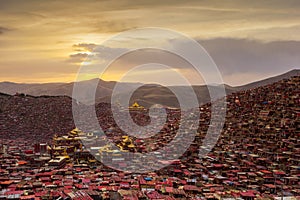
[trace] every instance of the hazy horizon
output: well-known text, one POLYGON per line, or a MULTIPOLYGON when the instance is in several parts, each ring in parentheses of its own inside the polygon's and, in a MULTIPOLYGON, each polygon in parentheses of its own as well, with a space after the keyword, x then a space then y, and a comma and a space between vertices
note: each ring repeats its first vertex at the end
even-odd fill
MULTIPOLYGON (((295 68, 293 69, 292 69, 283 73, 271 75, 272 76, 268 76, 261 79, 257 79, 241 85, 231 85, 227 83, 224 83, 224 85, 226 85, 234 87, 242 86, 256 82, 262 81, 273 77, 279 76, 292 71, 300 71, 300 69, 295 68)), ((0 83, 8 83, 25 84, 63 84, 74 83, 74 81, 70 82, 22 82, 4 81, 0 81, 0 83)), ((119 81, 117 82, 128 83, 145 84, 158 84, 154 82, 152 83, 134 82, 125 82, 119 81)), ((108 82, 115 82, 117 81, 111 80, 104 80, 99 78, 97 79, 102 80, 108 82)), ((185 86, 183 85, 166 85, 169 86, 185 86)), ((98 78, 95 78, 86 80, 84 81, 90 81, 98 78)), ((204 86, 207 84, 202 84, 200 85, 194 85, 197 86, 204 86)), ((210 84, 213 86, 214 84, 210 84)), ((217 84, 215 84, 215 85, 219 85, 217 84)))

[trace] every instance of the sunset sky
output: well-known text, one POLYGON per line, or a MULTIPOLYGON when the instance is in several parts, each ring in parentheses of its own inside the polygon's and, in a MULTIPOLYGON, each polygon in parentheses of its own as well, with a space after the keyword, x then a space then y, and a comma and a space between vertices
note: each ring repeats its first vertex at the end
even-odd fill
MULTIPOLYGON (((206 49, 220 69, 224 82, 231 85, 239 85, 282 73, 294 69, 300 69, 300 0, 256 0, 252 1, 234 0, 197 0, 193 1, 161 0, 144 1, 118 0, 57 1, 25 0, 0 0, 0 81, 25 82, 70 82, 74 81, 81 62, 94 47, 98 46, 115 34, 135 28, 150 27, 158 27, 170 29, 183 33, 195 39, 206 49)), ((107 80, 118 80, 119 75, 126 71, 126 65, 122 68, 111 72, 103 78, 107 80)), ((145 71, 141 76, 146 76, 150 72, 145 71)), ((180 67, 175 70, 182 71, 186 70, 180 67)), ((126 48, 126 46, 120 46, 117 48, 126 48)))

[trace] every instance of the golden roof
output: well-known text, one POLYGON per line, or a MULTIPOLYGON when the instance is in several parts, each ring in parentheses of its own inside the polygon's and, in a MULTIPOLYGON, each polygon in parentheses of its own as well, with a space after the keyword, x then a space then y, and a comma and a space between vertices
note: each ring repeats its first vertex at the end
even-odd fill
POLYGON ((135 102, 132 104, 133 105, 128 108, 132 109, 144 109, 144 107, 140 105, 136 102, 135 102))

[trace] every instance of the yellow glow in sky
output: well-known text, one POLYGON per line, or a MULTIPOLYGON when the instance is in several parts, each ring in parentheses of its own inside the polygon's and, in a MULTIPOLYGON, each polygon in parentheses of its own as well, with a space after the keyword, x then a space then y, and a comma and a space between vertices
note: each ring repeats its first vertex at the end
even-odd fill
MULTIPOLYGON (((241 84, 253 81, 253 79, 260 79, 273 73, 277 74, 295 68, 299 68, 299 63, 295 52, 299 52, 296 47, 300 39, 300 2, 296 0, 279 1, 281 0, 251 1, 229 0, 179 1, 175 0, 169 1, 148 1, 144 0, 138 1, 121 0, 117 1, 98 1, 94 0, 84 1, 46 1, 29 0, 25 1, 0 1, 0 8, 0 81, 31 82, 70 82, 75 77, 80 65, 89 51, 75 47, 79 44, 88 44, 101 45, 101 43, 117 33, 134 28, 145 27, 158 27, 170 29, 181 32, 204 43, 220 67, 226 82, 230 84, 241 84), (281 55, 280 59, 277 63, 268 52, 275 50, 272 55, 281 55), (241 80, 231 74, 240 74, 245 79, 241 80), (222 56, 229 52, 228 47, 232 48, 230 56, 222 56), (242 59, 247 64, 243 67, 242 59), (260 65, 260 68, 250 67, 260 65), (280 51, 282 45, 284 53, 280 51), (225 51, 223 55, 219 50, 225 51)), ((102 77, 106 80, 117 80, 122 73, 116 71, 102 77)), ((115 48, 126 48, 126 43, 115 48)))

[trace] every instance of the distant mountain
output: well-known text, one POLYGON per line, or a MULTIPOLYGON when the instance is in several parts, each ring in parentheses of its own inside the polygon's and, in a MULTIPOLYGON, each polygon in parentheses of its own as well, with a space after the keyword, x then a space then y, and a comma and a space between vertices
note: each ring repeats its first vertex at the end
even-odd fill
MULTIPOLYGON (((139 102, 142 106, 149 107, 155 104, 159 104, 171 107, 179 107, 179 102, 174 94, 171 90, 177 91, 179 95, 188 95, 187 90, 187 86, 178 86, 164 87, 159 85, 155 85, 151 84, 152 85, 147 85, 141 86, 138 90, 134 91, 130 101, 131 105, 135 101, 139 102)), ((227 95, 234 93, 234 92, 251 89, 270 84, 274 83, 280 80, 290 78, 290 77, 300 75, 300 70, 292 70, 284 74, 266 79, 241 86, 233 87, 228 85, 224 85, 225 90, 227 95)), ((197 94, 198 101, 200 105, 206 103, 210 101, 210 96, 208 88, 206 85, 200 85, 198 86, 193 86, 196 96, 197 94)), ((111 99, 109 95, 103 98, 97 99, 98 102, 104 102, 109 103, 111 99)), ((216 85, 214 86, 210 86, 214 91, 218 91, 221 87, 216 85)), ((116 98, 122 99, 122 94, 118 94, 116 98)), ((126 91, 129 92, 130 90, 126 91)))
MULTIPOLYGON (((150 84, 144 85, 140 83, 119 83, 122 93, 117 96, 117 98, 122 98, 122 94, 123 93, 127 93, 134 90, 133 88, 139 87, 133 94, 129 103, 136 101, 142 105, 148 107, 154 104, 161 104, 166 106, 175 107, 179 106, 177 99, 170 89, 177 91, 181 95, 187 95, 187 86, 172 86, 168 88, 163 86, 150 84)), ((6 82, 0 82, 0 92, 13 95, 17 93, 22 93, 35 96, 47 95, 52 96, 72 96, 73 87, 74 83, 53 83, 33 84, 29 84, 6 82)), ((92 101, 91 97, 94 92, 89 86, 94 85, 96 81, 98 81, 98 85, 95 96, 96 103, 103 102, 110 103, 112 92, 117 82, 113 81, 106 81, 93 79, 91 80, 83 81, 79 83, 87 97, 83 102, 88 104, 92 101)), ((283 74, 241 86, 233 87, 225 84, 225 88, 227 95, 237 91, 250 89, 273 83, 283 79, 289 78, 293 76, 300 75, 300 70, 296 69, 283 74)), ((198 86, 192 86, 198 98, 200 104, 206 103, 210 101, 210 98, 207 86, 203 85, 198 86)), ((219 86, 209 86, 217 90, 219 86)))

